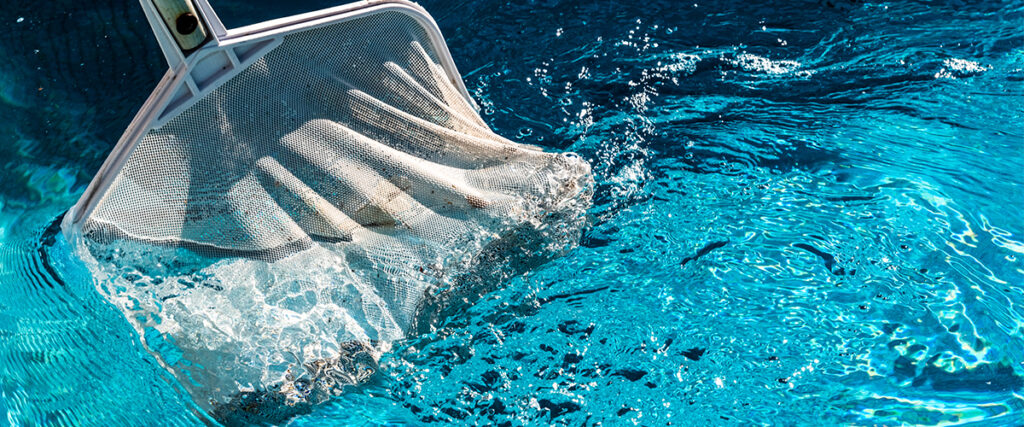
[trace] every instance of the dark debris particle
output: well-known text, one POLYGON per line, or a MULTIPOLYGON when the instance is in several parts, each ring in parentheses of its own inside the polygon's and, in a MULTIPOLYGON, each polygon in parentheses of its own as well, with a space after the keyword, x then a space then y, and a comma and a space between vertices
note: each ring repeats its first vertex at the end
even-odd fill
POLYGON ((635 409, 630 407, 622 406, 624 407, 620 408, 617 412, 617 415, 621 417, 622 416, 630 412, 635 411, 635 409))
POLYGON ((706 255, 712 251, 727 245, 730 241, 720 241, 714 242, 708 244, 702 248, 694 255, 690 257, 683 258, 680 263, 680 266, 684 266, 688 263, 696 260, 706 255))
POLYGON ((817 256, 822 259, 827 270, 834 275, 840 276, 845 275, 845 269, 841 267, 835 268, 837 265, 836 259, 832 254, 825 252, 810 245, 801 243, 798 243, 791 246, 805 250, 817 256))
POLYGON ((768 359, 770 361, 778 361, 779 359, 779 357, 777 356, 769 356, 768 359))
POLYGON ((694 347, 687 350, 682 353, 685 357, 693 361, 699 361, 702 356, 706 353, 707 349, 705 348, 694 347))
POLYGON ((542 305, 546 304, 559 299, 567 299, 600 292, 607 290, 610 286, 604 286, 596 288, 584 290, 571 293, 559 294, 539 299, 538 303, 542 305))
POLYGON ((646 382, 644 385, 649 388, 653 389, 657 387, 657 386, 655 383, 651 382, 646 382))
POLYGON ((780 383, 784 384, 788 383, 788 378, 779 378, 776 380, 780 383))
POLYGON ((583 356, 573 353, 568 353, 570 354, 565 354, 563 358, 563 362, 567 364, 573 364, 578 363, 583 360, 583 356))
POLYGON ((631 369, 626 368, 615 372, 611 375, 621 376, 629 380, 634 382, 644 377, 647 373, 646 371, 631 369))

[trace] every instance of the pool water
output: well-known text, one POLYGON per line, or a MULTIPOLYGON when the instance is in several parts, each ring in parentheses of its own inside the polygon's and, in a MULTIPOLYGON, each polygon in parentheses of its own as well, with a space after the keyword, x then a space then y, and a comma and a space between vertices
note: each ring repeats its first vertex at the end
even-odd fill
MULTIPOLYGON (((386 424, 693 425, 713 424, 1018 425, 1024 423, 1024 67, 1024 2, 901 1, 676 2, 678 1, 422 1, 437 20, 484 118, 500 134, 557 151, 576 151, 593 165, 597 185, 588 227, 577 249, 465 303, 427 332, 398 343, 370 383, 290 421, 294 425, 386 424)), ((201 425, 190 399, 139 342, 139 337, 117 309, 107 304, 51 224, 75 201, 166 67, 135 1, 130 0, 58 1, 45 7, 23 0, 0 12, 0 214, 0 407, 12 425, 201 425)), ((215 1, 230 26, 323 7, 325 1, 249 2, 215 1)))

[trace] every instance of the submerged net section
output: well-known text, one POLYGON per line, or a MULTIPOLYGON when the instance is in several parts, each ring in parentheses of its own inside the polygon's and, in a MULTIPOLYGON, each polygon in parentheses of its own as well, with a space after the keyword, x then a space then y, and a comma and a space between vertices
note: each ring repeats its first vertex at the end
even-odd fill
POLYGON ((291 403, 308 401, 316 388, 333 390, 364 377, 371 363, 354 355, 382 350, 408 332, 428 291, 458 284, 458 278, 483 267, 479 256, 490 248, 529 245, 512 250, 556 254, 572 244, 578 235, 592 187, 589 165, 574 156, 548 153, 504 139, 493 133, 447 76, 420 23, 402 13, 387 12, 284 36, 284 42, 247 69, 142 139, 80 231, 107 295, 121 307, 155 353, 208 410, 250 393, 273 390, 291 403))

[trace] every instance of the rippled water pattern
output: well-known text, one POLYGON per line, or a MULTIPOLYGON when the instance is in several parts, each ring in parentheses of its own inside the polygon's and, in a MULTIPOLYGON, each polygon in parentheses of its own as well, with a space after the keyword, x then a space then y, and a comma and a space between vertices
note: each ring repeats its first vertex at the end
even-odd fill
MULTIPOLYGON (((575 150, 594 165, 598 182, 591 222, 579 249, 464 305, 432 331, 410 338, 382 360, 382 371, 371 383, 292 421, 293 425, 470 423, 503 425, 908 424, 1024 425, 1024 3, 947 1, 623 2, 554 0, 511 3, 484 1, 424 1, 439 23, 487 121, 500 133, 555 150, 575 150)), ((59 240, 48 250, 44 231, 78 196, 165 67, 135 2, 128 0, 17 2, 0 10, 0 151, 5 166, 0 171, 0 404, 10 424, 144 425, 201 423, 188 400, 142 347, 128 323, 94 291, 92 282, 59 240)), ((324 1, 256 2, 216 1, 228 23, 247 23, 324 6, 324 1)))

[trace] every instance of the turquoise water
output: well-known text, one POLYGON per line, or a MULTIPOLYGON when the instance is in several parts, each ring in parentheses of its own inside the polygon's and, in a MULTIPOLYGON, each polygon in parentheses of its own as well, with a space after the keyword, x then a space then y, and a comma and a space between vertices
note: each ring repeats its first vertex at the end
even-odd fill
MULTIPOLYGON (((1024 423, 1024 27, 1022 2, 879 2, 823 1, 760 3, 540 1, 519 3, 424 1, 444 32, 468 86, 497 133, 554 150, 576 151, 593 164, 598 184, 589 227, 577 249, 462 305, 432 330, 410 338, 386 356, 372 382, 291 421, 293 425, 474 423, 478 424, 657 425, 752 424, 1019 425, 1024 423)), ((191 403, 144 348, 118 310, 106 303, 59 237, 45 231, 76 199, 165 68, 134 1, 102 0, 90 3, 59 1, 45 9, 26 1, 0 11, 0 159, 0 375, 0 405, 11 424, 198 424, 191 403)), ((247 8, 236 1, 217 2, 228 23, 247 23, 323 6, 312 1, 247 8)))

